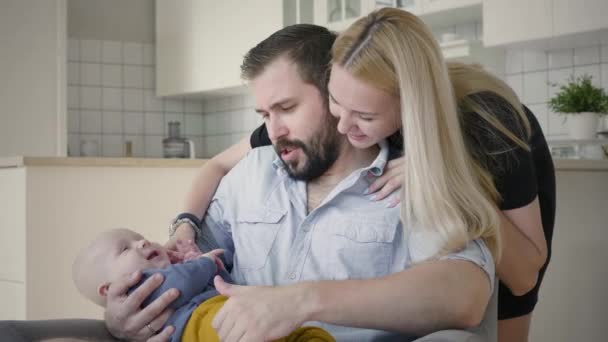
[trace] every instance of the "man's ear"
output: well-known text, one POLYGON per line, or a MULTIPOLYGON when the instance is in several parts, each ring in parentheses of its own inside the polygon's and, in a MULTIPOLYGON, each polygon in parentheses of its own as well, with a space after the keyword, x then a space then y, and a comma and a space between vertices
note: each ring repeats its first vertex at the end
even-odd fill
POLYGON ((98 295, 103 296, 101 297, 106 297, 110 286, 110 282, 102 284, 97 288, 97 291, 98 295))

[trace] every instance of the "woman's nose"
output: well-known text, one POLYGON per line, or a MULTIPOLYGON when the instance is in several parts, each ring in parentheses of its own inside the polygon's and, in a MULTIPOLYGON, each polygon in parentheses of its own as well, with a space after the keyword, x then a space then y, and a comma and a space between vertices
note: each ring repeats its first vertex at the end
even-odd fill
POLYGON ((351 128, 352 127, 352 123, 350 119, 350 115, 344 113, 340 113, 337 128, 340 134, 347 134, 351 128))

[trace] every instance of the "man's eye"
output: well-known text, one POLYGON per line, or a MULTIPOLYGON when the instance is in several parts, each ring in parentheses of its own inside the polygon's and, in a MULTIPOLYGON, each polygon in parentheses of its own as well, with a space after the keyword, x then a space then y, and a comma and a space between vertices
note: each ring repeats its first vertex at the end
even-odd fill
POLYGON ((282 111, 287 112, 293 111, 292 110, 296 107, 294 106, 290 106, 288 107, 284 107, 283 106, 282 111))
POLYGON ((368 122, 373 120, 373 118, 365 116, 360 116, 361 119, 368 122))

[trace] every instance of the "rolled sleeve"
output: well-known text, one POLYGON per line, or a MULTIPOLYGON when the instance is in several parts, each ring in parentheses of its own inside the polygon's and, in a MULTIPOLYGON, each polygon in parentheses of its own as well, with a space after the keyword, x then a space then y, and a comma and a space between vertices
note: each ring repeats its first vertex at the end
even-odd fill
POLYGON ((488 280, 490 284, 491 294, 494 290, 495 268, 494 260, 490 251, 483 240, 478 239, 469 242, 465 248, 457 252, 445 255, 439 259, 442 260, 461 260, 468 261, 478 266, 485 272, 488 277, 488 280))

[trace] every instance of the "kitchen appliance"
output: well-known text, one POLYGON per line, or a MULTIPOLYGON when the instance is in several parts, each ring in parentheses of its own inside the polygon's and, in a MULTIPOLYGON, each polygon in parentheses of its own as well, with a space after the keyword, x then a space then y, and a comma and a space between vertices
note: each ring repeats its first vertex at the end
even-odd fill
POLYGON ((163 145, 163 154, 164 158, 187 158, 194 159, 195 157, 194 145, 192 141, 181 136, 180 127, 181 123, 178 121, 172 121, 168 123, 168 130, 169 136, 162 141, 163 145))

